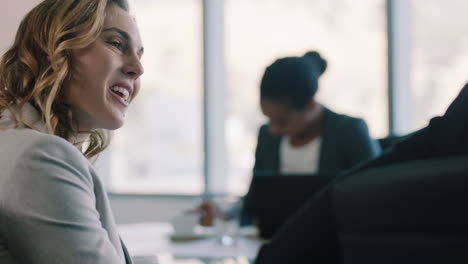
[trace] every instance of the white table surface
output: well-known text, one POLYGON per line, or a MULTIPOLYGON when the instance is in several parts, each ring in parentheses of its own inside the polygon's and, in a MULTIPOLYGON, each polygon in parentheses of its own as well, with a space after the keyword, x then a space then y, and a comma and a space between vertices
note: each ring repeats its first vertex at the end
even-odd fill
POLYGON ((174 242, 171 238, 174 229, 170 223, 162 222, 149 222, 145 223, 118 225, 119 232, 131 255, 133 256, 170 255, 179 257, 208 258, 234 258, 243 257, 247 259, 252 259, 256 256, 259 249, 263 242, 259 239, 240 236, 235 244, 231 246, 221 246, 214 237, 205 238, 181 242, 174 242))

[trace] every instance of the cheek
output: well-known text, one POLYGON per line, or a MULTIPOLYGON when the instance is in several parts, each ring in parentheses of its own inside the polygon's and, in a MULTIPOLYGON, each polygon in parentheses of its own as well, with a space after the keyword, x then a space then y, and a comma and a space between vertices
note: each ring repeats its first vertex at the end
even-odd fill
POLYGON ((85 70, 86 75, 82 77, 89 79, 86 81, 90 81, 93 82, 107 77, 111 71, 113 65, 112 61, 107 58, 103 57, 102 58, 102 59, 95 60, 93 61, 89 61, 85 70))
POLYGON ((71 78, 70 79, 66 79, 62 86, 62 95, 63 101, 67 104, 74 106, 76 106, 76 103, 78 100, 82 95, 83 90, 81 87, 82 82, 82 78, 80 77, 81 73, 74 72, 71 78))
POLYGON ((94 82, 108 77, 109 74, 115 69, 117 64, 112 55, 110 51, 101 46, 96 44, 91 48, 85 51, 80 53, 81 56, 75 56, 76 60, 75 62, 76 70, 76 74, 77 78, 80 78, 82 82, 87 83, 94 82))
POLYGON ((135 88, 134 92, 133 97, 134 99, 139 93, 141 86, 141 82, 140 77, 139 79, 135 81, 134 90, 135 88))

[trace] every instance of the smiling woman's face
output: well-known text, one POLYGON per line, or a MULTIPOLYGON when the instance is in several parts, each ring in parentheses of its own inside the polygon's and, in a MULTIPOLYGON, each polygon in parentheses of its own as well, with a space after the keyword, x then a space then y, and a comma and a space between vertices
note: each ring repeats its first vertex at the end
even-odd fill
POLYGON ((87 131, 100 128, 113 130, 122 126, 128 106, 137 94, 140 88, 140 77, 143 73, 143 67, 140 61, 143 51, 142 43, 139 31, 135 21, 126 11, 117 6, 111 5, 107 8, 107 13, 102 33, 94 42, 85 48, 72 51, 72 77, 64 83, 64 100, 71 107, 74 118, 77 122, 79 131, 87 131))

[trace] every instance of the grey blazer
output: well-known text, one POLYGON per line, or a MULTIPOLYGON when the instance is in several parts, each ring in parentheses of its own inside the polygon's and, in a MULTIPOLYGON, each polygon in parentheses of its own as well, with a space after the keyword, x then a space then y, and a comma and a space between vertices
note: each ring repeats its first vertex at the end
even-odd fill
MULTIPOLYGON (((5 264, 23 263, 28 264, 83 264, 87 263, 106 264, 131 263, 131 260, 117 232, 116 226, 106 192, 94 168, 76 147, 61 138, 31 129, 22 124, 17 128, 3 129, 12 124, 8 113, 4 113, 0 121, 0 169, 0 263, 5 264)), ((29 106, 24 111, 29 116, 28 120, 36 120, 34 107, 29 106)), ((35 124, 40 128, 44 126, 40 122, 35 124)))

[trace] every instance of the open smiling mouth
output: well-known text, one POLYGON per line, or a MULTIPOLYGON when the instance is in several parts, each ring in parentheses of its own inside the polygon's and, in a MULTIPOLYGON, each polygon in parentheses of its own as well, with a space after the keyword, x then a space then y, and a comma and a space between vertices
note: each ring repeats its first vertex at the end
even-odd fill
POLYGON ((112 94, 113 93, 118 96, 125 102, 127 103, 127 99, 128 100, 130 95, 127 89, 124 88, 119 86, 115 86, 111 87, 112 94))

